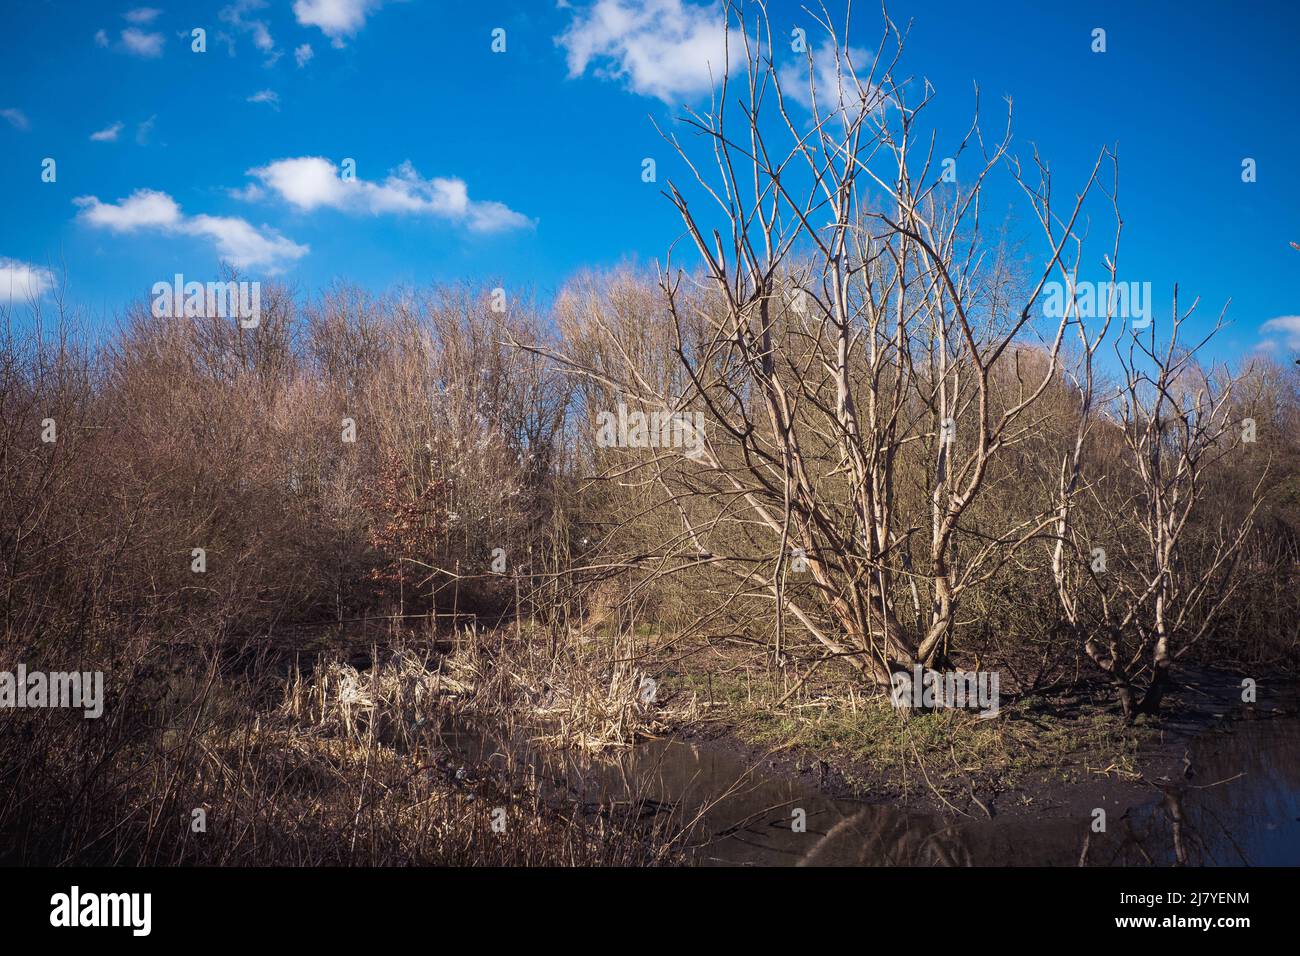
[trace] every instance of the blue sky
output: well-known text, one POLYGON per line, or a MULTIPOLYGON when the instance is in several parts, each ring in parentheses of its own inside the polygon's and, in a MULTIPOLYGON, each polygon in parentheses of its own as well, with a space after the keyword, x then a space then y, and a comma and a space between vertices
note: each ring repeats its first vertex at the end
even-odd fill
MULTIPOLYGON (((265 0, 125 3, 30 0, 6 10, 0 46, 0 271, 9 288, 49 294, 52 280, 93 317, 107 319, 174 272, 213 274, 221 258, 237 261, 249 277, 277 275, 309 295, 339 278, 374 287, 464 279, 533 287, 544 299, 580 269, 656 260, 682 231, 660 188, 685 176, 650 123, 671 124, 683 104, 705 104, 704 73, 690 51, 709 46, 707 5, 699 0, 386 0, 265 0), (358 188, 341 189, 337 176, 345 158, 355 159, 358 188), (641 182, 642 158, 657 158, 659 184, 641 182), (206 29, 207 52, 190 51, 194 27, 206 29), (57 180, 42 183, 42 161, 56 161, 57 180), (505 30, 505 53, 490 48, 497 28, 505 30)), ((1081 182, 1102 144, 1118 142, 1125 226, 1120 278, 1152 282, 1159 319, 1176 279, 1186 295, 1200 295, 1207 321, 1230 296, 1232 321, 1219 354, 1240 357, 1268 342, 1282 354, 1300 343, 1300 205, 1300 82, 1294 53, 1300 40, 1300 3, 1286 2, 1090 2, 895 0, 889 13, 912 28, 902 73, 930 79, 938 93, 928 120, 953 144, 969 124, 973 81, 981 86, 987 127, 998 129, 1001 96, 1015 99, 1015 151, 1026 157, 1032 141, 1049 160, 1061 195, 1081 182), (1106 29, 1107 52, 1091 52, 1091 30, 1106 29), (1242 183, 1242 160, 1256 161, 1257 182, 1242 183)), ((990 192, 986 223, 1013 215, 1012 234, 1031 238, 1027 208, 1004 183, 990 192)), ((878 40, 878 6, 858 2, 853 43, 873 48, 878 40)), ((813 26, 797 2, 770 3, 774 27, 813 26)), ((1099 223, 1097 257, 1109 244, 1099 223)))

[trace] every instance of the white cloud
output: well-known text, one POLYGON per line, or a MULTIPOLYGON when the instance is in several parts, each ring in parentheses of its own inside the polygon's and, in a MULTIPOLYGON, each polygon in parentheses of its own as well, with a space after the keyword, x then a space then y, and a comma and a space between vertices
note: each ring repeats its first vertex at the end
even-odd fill
POLYGON ((314 52, 310 44, 304 43, 297 47, 294 51, 295 59, 298 67, 301 68, 313 58, 314 52))
POLYGON ((100 142, 116 142, 124 125, 120 120, 102 130, 92 133, 89 137, 91 141, 100 142))
MULTIPOLYGON (((719 3, 701 6, 681 0, 599 0, 593 6, 574 13, 574 20, 556 42, 566 50, 570 78, 582 76, 591 64, 597 77, 621 80, 634 92, 660 99, 671 104, 682 97, 707 92, 720 77, 726 64, 725 17, 719 3)), ((732 36, 730 55, 734 59, 740 54, 739 37, 732 36)))
POLYGON ((155 124, 156 118, 156 114, 151 116, 146 120, 138 124, 136 131, 136 140, 139 145, 147 145, 155 124))
MULTIPOLYGON (((815 86, 818 110, 823 116, 840 112, 853 119, 862 112, 875 112, 888 104, 889 99, 878 86, 871 84, 867 78, 874 58, 869 52, 860 48, 836 46, 829 38, 813 50, 811 78, 815 86)), ((782 90, 787 98, 810 110, 813 104, 808 61, 805 54, 783 64, 778 72, 782 90)))
POLYGON ((101 203, 97 197, 85 196, 74 199, 74 203, 81 207, 80 218, 91 225, 119 233, 128 233, 144 228, 174 228, 182 221, 182 215, 179 207, 168 194, 156 190, 138 189, 131 196, 115 204, 101 203))
POLYGON ((41 297, 57 285, 53 273, 49 270, 16 260, 0 257, 0 302, 6 303, 31 301, 41 297))
POLYGON ((262 267, 269 272, 277 271, 309 253, 309 247, 295 243, 264 226, 260 230, 241 218, 203 215, 185 216, 171 195, 156 190, 141 189, 115 204, 102 202, 95 196, 80 196, 73 201, 81 208, 78 218, 88 225, 121 234, 147 230, 159 230, 167 233, 200 237, 212 242, 221 259, 238 268, 262 267))
POLYGON ((310 247, 298 244, 270 230, 260 231, 242 218, 199 215, 186 220, 184 231, 190 234, 206 237, 213 241, 221 258, 238 268, 263 266, 272 272, 306 255, 310 247))
POLYGON ((318 157, 302 157, 276 161, 248 173, 292 205, 303 211, 326 207, 354 214, 402 213, 431 216, 462 224, 472 231, 487 233, 528 227, 533 224, 530 219, 499 202, 470 199, 465 181, 445 176, 424 180, 409 162, 403 164, 379 184, 356 178, 345 181, 332 161, 318 157))
POLYGON ((268 89, 263 89, 247 97, 247 102, 254 103, 266 103, 278 110, 280 101, 278 95, 275 91, 268 89))
POLYGON ((0 117, 6 120, 15 128, 22 131, 26 131, 31 127, 27 117, 21 110, 14 108, 7 108, 0 111, 0 117))
POLYGON ((334 46, 341 47, 345 37, 353 36, 364 27, 367 16, 382 6, 383 0, 295 0, 293 11, 298 23, 304 26, 316 26, 333 41, 334 46))
POLYGON ((105 48, 109 47, 109 40, 107 32, 103 29, 99 29, 96 33, 94 39, 97 46, 105 48))
POLYGON ((150 23, 162 13, 161 9, 146 7, 131 9, 123 15, 124 19, 131 23, 139 25, 145 25, 150 23))
POLYGON ((226 189, 227 195, 236 200, 248 202, 256 202, 265 198, 265 191, 255 183, 250 183, 242 189, 226 189))
POLYGON ((236 0, 236 2, 221 9, 218 14, 219 19, 242 32, 251 33, 254 46, 261 51, 272 55, 271 65, 279 58, 279 54, 274 52, 274 41, 266 21, 259 19, 246 19, 244 15, 251 11, 263 9, 267 6, 266 0, 236 0))
POLYGON ((161 56, 165 38, 161 32, 146 33, 133 27, 122 30, 120 36, 124 48, 131 54, 147 58, 156 58, 161 56))
POLYGON ((1261 325, 1260 332, 1265 337, 1258 348, 1269 350, 1276 348, 1279 342, 1287 348, 1293 350, 1300 349, 1300 315, 1288 315, 1269 319, 1261 325))
POLYGON ((303 158, 279 160, 266 166, 249 170, 249 174, 256 177, 286 200, 300 209, 308 211, 321 206, 342 207, 345 203, 349 184, 340 179, 337 168, 328 159, 309 157, 303 158))
POLYGON ((273 49, 274 43, 272 38, 266 26, 259 21, 253 25, 254 45, 260 50, 267 53, 273 49))

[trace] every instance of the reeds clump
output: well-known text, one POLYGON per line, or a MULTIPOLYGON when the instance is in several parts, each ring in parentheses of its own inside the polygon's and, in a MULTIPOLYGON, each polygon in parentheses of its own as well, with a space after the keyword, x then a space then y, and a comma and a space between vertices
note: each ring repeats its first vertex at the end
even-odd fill
POLYGON ((535 628, 526 627, 493 635, 487 640, 463 640, 443 665, 458 677, 462 687, 473 689, 458 702, 463 711, 481 720, 526 725, 536 743, 553 748, 573 748, 592 753, 630 746, 638 739, 657 736, 698 716, 695 700, 681 695, 665 698, 651 669, 638 658, 620 653, 618 640, 601 637, 578 639, 573 635, 549 652, 548 643, 535 628))

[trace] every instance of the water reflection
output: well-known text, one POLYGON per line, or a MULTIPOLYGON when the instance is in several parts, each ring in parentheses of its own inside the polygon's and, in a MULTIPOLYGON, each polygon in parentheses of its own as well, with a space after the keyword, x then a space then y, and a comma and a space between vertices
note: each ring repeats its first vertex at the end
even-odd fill
POLYGON ((673 813, 678 824, 689 828, 692 859, 700 865, 897 866, 1046 865, 1066 866, 1293 865, 1300 863, 1300 720, 1237 721, 1223 732, 1205 735, 1189 750, 1186 772, 1174 780, 1154 782, 1149 802, 1132 807, 1108 807, 1106 832, 1092 833, 1092 815, 1071 816, 1044 810, 1038 817, 951 818, 904 808, 827 797, 802 781, 771 777, 730 755, 672 740, 647 741, 611 759, 585 760, 574 755, 540 756, 521 744, 506 749, 463 727, 446 727, 443 741, 470 761, 490 760, 528 777, 549 794, 579 800, 595 809, 645 797, 648 812, 673 813), (805 832, 793 829, 796 811, 803 811, 805 832))

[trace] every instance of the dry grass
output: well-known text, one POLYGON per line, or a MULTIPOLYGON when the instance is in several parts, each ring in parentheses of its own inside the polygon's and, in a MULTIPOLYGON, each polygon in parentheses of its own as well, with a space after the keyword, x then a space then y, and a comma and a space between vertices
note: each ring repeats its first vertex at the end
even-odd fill
POLYGON ((525 627, 519 631, 505 631, 480 639, 467 635, 442 665, 457 687, 469 690, 458 701, 465 712, 484 720, 523 724, 541 745, 554 748, 573 748, 593 753, 632 745, 637 739, 656 736, 699 717, 695 704, 682 698, 666 704, 651 666, 623 649, 619 637, 570 635, 550 653, 547 632, 525 627))
POLYGON ((434 724, 438 708, 452 699, 468 694, 472 687, 431 667, 428 659, 409 649, 399 648, 385 662, 364 673, 341 661, 328 661, 306 677, 297 669, 286 685, 281 711, 284 716, 317 732, 329 733, 348 739, 362 739, 372 731, 386 743, 399 749, 411 749, 421 734, 434 724))
POLYGON ((137 666, 137 698, 110 707, 94 726, 59 711, 21 711, 0 727, 0 862, 11 864, 168 865, 647 865, 675 860, 668 820, 643 822, 636 806, 588 808, 548 797, 492 766, 466 766, 464 757, 443 748, 436 733, 439 706, 466 689, 406 649, 366 674, 334 661, 280 683, 266 676, 162 673, 155 662, 137 666), (206 814, 206 829, 194 829, 195 810, 206 814))

